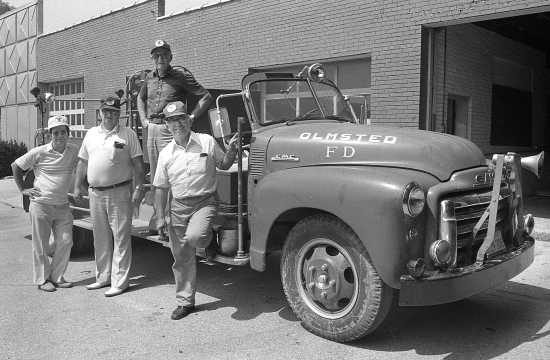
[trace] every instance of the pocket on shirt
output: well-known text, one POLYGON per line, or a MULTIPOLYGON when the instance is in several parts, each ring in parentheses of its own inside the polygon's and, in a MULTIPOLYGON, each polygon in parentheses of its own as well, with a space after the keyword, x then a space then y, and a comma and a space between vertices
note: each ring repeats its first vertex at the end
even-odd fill
POLYGON ((112 163, 116 164, 121 163, 121 159, 122 159, 126 149, 124 149, 112 147, 111 154, 111 159, 112 163))
POLYGON ((199 156, 197 153, 197 156, 190 160, 188 167, 190 175, 191 174, 201 174, 205 173, 207 169, 207 165, 208 157, 206 156, 199 156))

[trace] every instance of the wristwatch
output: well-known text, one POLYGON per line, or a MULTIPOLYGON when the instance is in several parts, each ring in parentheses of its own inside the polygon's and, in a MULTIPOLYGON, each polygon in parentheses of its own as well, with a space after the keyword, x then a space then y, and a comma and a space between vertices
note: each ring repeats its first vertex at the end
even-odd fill
POLYGON ((143 191, 144 189, 144 185, 142 184, 138 185, 137 185, 135 189, 135 191, 143 191))

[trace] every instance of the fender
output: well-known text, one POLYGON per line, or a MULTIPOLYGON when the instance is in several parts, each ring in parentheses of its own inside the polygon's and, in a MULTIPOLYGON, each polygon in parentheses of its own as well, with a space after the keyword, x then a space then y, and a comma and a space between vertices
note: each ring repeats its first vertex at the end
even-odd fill
MULTIPOLYGON (((333 214, 353 229, 365 246, 375 267, 386 284, 395 288, 399 288, 399 278, 404 270, 408 255, 406 240, 406 217, 403 212, 402 198, 405 185, 414 180, 426 189, 439 181, 430 174, 404 169, 381 167, 347 166, 311 166, 283 170, 268 174, 256 184, 249 184, 249 196, 249 222, 251 233, 250 255, 252 268, 262 271, 265 269, 265 257, 268 235, 276 219, 286 211, 296 208, 309 208, 318 209, 333 214)), ((419 216, 425 222, 424 213, 419 216)))

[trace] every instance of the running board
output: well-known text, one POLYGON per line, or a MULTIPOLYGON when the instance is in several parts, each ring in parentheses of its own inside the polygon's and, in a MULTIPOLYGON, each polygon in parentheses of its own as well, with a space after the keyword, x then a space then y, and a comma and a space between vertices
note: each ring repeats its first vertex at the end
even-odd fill
MULTIPOLYGON (((250 258, 248 254, 243 257, 238 257, 228 256, 217 253, 214 255, 207 255, 206 249, 202 248, 197 248, 196 255, 207 260, 235 266, 243 266, 249 264, 250 258)), ((166 247, 170 247, 169 241, 160 239, 159 235, 148 235, 148 223, 140 220, 141 219, 133 219, 132 228, 132 237, 135 237, 158 243, 166 247)), ((79 219, 73 219, 73 226, 92 231, 93 225, 90 217, 79 219)))

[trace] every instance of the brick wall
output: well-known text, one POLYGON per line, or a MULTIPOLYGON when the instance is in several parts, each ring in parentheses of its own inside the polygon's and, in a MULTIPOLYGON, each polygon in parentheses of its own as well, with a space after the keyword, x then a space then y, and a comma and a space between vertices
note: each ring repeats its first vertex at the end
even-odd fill
MULTIPOLYGON (((346 1, 310 0, 292 1, 270 0, 235 0, 199 10, 157 20, 157 1, 151 1, 83 23, 59 32, 40 37, 38 47, 39 81, 45 82, 84 76, 87 97, 97 97, 123 87, 124 74, 150 66, 149 51, 153 39, 163 38, 173 45, 175 64, 185 64, 206 87, 219 88, 238 88, 241 78, 248 68, 370 53, 372 60, 372 118, 374 122, 416 128, 419 127, 421 26, 428 23, 465 21, 478 16, 493 16, 500 12, 540 10, 539 6, 549 6, 549 1, 522 0, 474 0, 446 1, 350 0, 346 1)), ((483 129, 474 129, 476 140, 483 133, 483 129)), ((89 111, 86 116, 89 123, 96 117, 89 111)))

